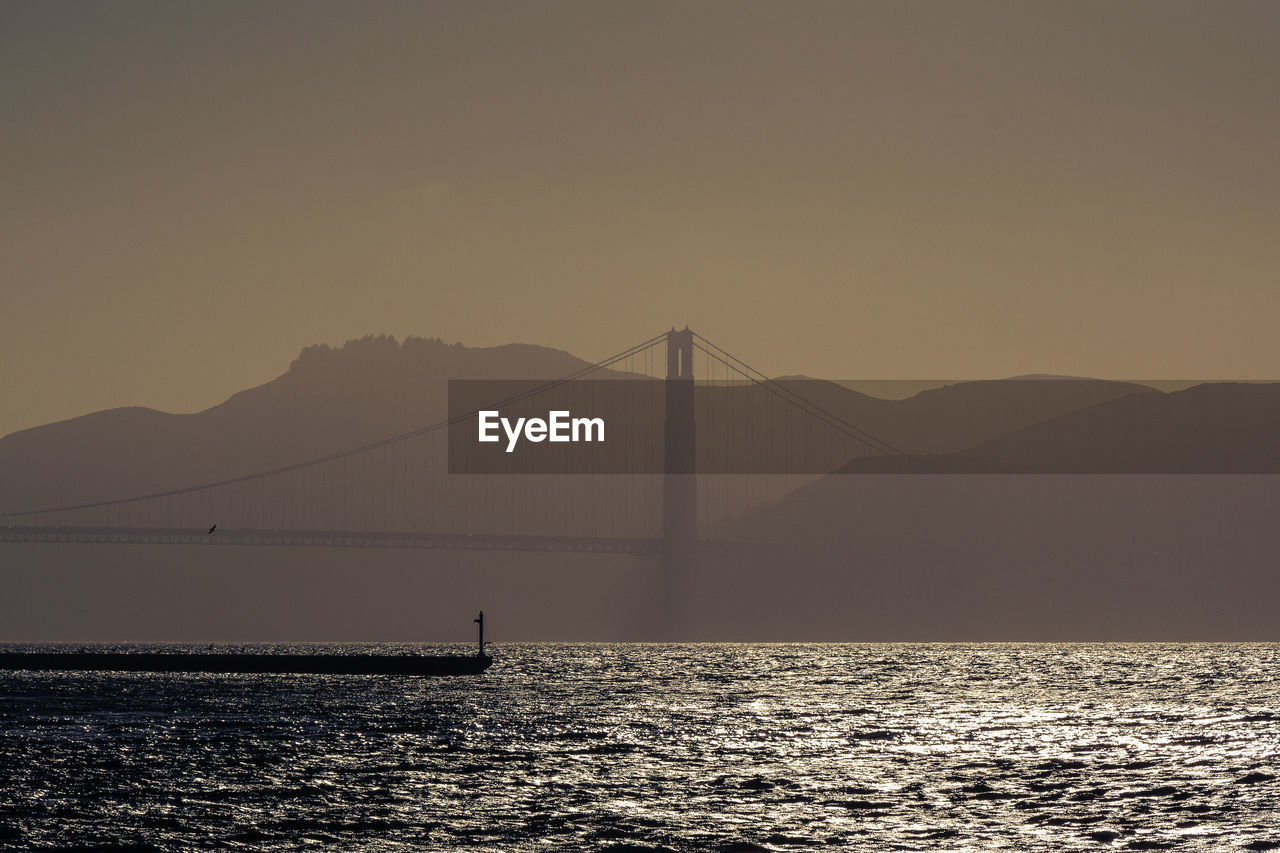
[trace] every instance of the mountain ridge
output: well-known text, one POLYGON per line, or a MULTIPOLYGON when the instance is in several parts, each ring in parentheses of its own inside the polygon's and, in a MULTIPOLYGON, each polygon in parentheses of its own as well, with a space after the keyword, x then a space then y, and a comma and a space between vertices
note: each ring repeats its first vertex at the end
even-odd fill
POLYGON ((0 438, 0 510, 9 512, 118 499, 242 476, 358 447, 447 418, 446 391, 449 378, 507 378, 514 375, 553 380, 591 364, 562 350, 527 344, 472 348, 432 339, 366 335, 334 348, 323 344, 305 348, 284 373, 196 413, 169 413, 138 406, 108 409, 25 429, 0 438))
POLYGON ((1111 399, 1028 425, 956 452, 855 459, 840 467, 836 473, 968 473, 1091 474, 1195 473, 1232 474, 1280 473, 1280 383, 1203 383, 1181 391, 1141 393, 1111 399))
MULTIPOLYGON (((448 379, 557 379, 592 365, 566 351, 527 343, 474 348, 431 338, 367 335, 334 347, 322 344, 305 347, 282 374, 196 413, 169 413, 138 406, 109 409, 22 430, 0 438, 0 511, 7 512, 108 501, 216 482, 275 469, 378 442, 446 419, 448 379)), ((902 400, 877 398, 825 380, 783 378, 780 385, 801 388, 812 403, 907 453, 904 457, 882 458, 865 448, 844 470, 871 472, 983 472, 1045 470, 1029 461, 1032 448, 1053 444, 1051 424, 1076 424, 1083 413, 1099 406, 1142 407, 1141 400, 1168 396, 1145 385, 1090 379, 1016 379, 961 382, 926 390, 902 400)), ((1280 423, 1280 399, 1275 400, 1274 420, 1280 423)), ((606 370, 600 376, 632 376, 606 370)))

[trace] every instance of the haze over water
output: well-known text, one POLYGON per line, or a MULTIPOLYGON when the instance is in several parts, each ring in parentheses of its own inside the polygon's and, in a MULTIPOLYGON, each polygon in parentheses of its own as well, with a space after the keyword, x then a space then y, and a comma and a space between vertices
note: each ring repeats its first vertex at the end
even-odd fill
POLYGON ((127 849, 292 849, 315 846, 386 850, 812 850, 1219 850, 1280 848, 1278 647, 1269 644, 1177 645, 659 645, 499 645, 490 673, 478 678, 287 677, 5 673, 0 686, 0 846, 56 848, 90 844, 135 845, 127 849))

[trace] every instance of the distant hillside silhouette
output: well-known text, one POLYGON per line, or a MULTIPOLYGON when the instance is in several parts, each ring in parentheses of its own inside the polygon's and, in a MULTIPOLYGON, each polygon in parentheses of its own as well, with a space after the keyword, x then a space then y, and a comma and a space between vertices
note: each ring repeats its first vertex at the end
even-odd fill
MULTIPOLYGON (((478 349, 415 336, 398 343, 393 337, 369 335, 334 348, 323 344, 304 348, 286 372, 274 380, 236 394, 217 406, 195 414, 168 414, 144 408, 113 409, 18 432, 0 439, 0 510, 21 510, 115 499, 224 480, 338 452, 407 432, 446 418, 448 379, 554 379, 589 365, 564 351, 524 343, 478 349)), ((925 455, 950 453, 1080 408, 1131 394, 1155 393, 1143 386, 1095 380, 1013 380, 966 382, 926 391, 905 400, 881 400, 830 382, 803 380, 803 393, 821 406, 898 447, 925 455)))
MULTIPOLYGON (((589 364, 559 349, 517 344, 479 349, 412 336, 401 343, 388 336, 367 336, 337 347, 307 346, 283 375, 197 414, 173 415, 142 408, 113 409, 19 432, 0 439, 0 509, 19 510, 114 499, 226 479, 286 465, 367 444, 445 419, 448 379, 558 378, 589 364)), ((839 470, 864 473, 1173 472, 1254 472, 1280 470, 1280 384, 1210 384, 1167 394, 1137 384, 1072 378, 961 382, 922 392, 903 400, 884 400, 820 380, 783 380, 816 404, 908 453, 901 457, 884 457, 865 450, 839 470)))
POLYGON ((856 459, 839 469, 844 473, 1067 473, 1090 474, 1146 473, 1280 473, 1280 383, 1205 383, 1182 391, 1138 393, 1072 411, 982 442, 959 453, 856 459))
POLYGON ((701 639, 728 635, 749 616, 752 636, 795 636, 798 612, 813 639, 857 637, 902 641, 1009 640, 1276 640, 1274 602, 1280 591, 1280 542, 1275 535, 1275 509, 1280 480, 1272 475, 1034 475, 870 475, 822 477, 745 520, 737 533, 759 539, 804 543, 784 565, 766 554, 704 559, 690 593, 691 608, 711 621, 701 639))
POLYGON ((1131 395, 1156 393, 1151 388, 1133 383, 1062 377, 1051 381, 1023 378, 959 382, 920 392, 903 400, 886 400, 852 390, 836 383, 813 380, 785 379, 780 382, 795 385, 815 403, 906 452, 917 454, 940 454, 960 452, 998 436, 1090 406, 1131 395))
POLYGON ((447 379, 559 378, 589 364, 561 350, 522 344, 477 348, 411 336, 401 343, 390 336, 364 336, 339 347, 307 346, 284 374, 260 386, 237 393, 219 405, 195 414, 169 414, 137 407, 108 410, 25 430, 0 438, 0 509, 16 510, 120 498, 209 482, 269 469, 355 447, 433 423, 446 417, 447 379))

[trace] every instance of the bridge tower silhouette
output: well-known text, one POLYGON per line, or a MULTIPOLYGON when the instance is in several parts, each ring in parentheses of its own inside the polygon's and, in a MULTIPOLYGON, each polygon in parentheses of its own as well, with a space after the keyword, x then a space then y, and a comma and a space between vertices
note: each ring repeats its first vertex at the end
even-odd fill
POLYGON ((695 419, 694 374, 693 367, 694 333, 687 327, 681 331, 672 330, 667 333, 667 373, 665 384, 663 523, 662 559, 669 568, 684 568, 696 553, 698 536, 695 419))

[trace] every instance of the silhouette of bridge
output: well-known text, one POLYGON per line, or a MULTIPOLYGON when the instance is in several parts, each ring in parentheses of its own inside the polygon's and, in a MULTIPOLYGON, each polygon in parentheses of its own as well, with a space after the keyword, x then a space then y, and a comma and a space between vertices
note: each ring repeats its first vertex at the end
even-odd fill
MULTIPOLYGON (((0 513, 0 542, 50 543, 412 548, 506 551, 551 551, 660 556, 676 563, 702 550, 764 546, 742 530, 744 516, 856 455, 901 453, 785 383, 771 379, 688 328, 666 332, 558 379, 534 384, 514 397, 491 401, 490 409, 548 399, 577 380, 617 379, 609 393, 625 397, 626 379, 661 380, 663 404, 661 466, 656 470, 622 475, 520 471, 506 474, 449 473, 447 443, 450 430, 475 429, 476 409, 377 442, 236 477, 132 496, 0 513), (760 456, 770 454, 776 471, 799 470, 791 477, 757 477, 760 456), (701 358, 704 374, 695 383, 695 366, 701 358), (714 453, 714 475, 705 469, 714 453)), ((609 400, 615 411, 629 411, 627 399, 609 400)))

